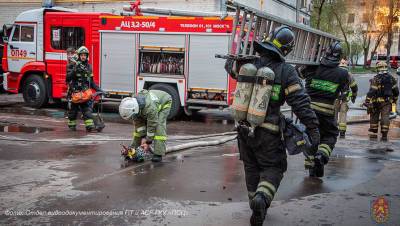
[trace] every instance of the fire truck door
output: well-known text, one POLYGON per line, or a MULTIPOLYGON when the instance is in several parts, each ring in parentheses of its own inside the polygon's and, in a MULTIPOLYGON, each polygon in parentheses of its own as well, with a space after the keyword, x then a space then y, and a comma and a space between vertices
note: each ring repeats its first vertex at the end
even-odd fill
POLYGON ((9 40, 7 52, 8 65, 9 71, 14 72, 20 72, 22 68, 25 64, 29 62, 36 61, 37 48, 36 47, 36 24, 14 24, 9 40))

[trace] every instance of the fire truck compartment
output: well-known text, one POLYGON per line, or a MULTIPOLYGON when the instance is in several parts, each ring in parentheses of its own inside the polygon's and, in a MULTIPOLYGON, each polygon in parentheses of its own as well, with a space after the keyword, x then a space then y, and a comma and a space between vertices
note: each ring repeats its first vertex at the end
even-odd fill
POLYGON ((129 92, 134 92, 135 88, 136 58, 136 50, 135 46, 136 38, 135 34, 123 33, 101 33, 101 63, 100 82, 102 89, 106 91, 129 92))

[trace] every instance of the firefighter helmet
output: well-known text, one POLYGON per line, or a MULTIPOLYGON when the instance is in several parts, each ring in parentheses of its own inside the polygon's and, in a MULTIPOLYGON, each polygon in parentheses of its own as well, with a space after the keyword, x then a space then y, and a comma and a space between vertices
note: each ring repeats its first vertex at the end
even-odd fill
POLYGON ((119 106, 119 113, 122 118, 126 120, 129 120, 135 118, 136 114, 137 116, 139 112, 139 105, 137 99, 133 97, 125 97, 121 102, 119 106))
POLYGON ((272 51, 276 53, 280 56, 283 61, 284 57, 288 55, 293 49, 295 45, 295 35, 290 27, 286 26, 282 26, 278 27, 271 32, 268 37, 260 42, 261 41, 258 41, 254 42, 255 46, 254 46, 256 51, 259 52, 265 49, 272 51))
POLYGON ((85 46, 81 46, 76 52, 78 56, 82 54, 86 54, 89 55, 89 51, 88 50, 85 46))
POLYGON ((291 52, 295 45, 295 36, 291 28, 287 26, 280 26, 270 33, 268 40, 269 41, 282 52, 284 56, 288 55, 291 52))
POLYGON ((336 41, 332 43, 331 43, 327 50, 326 51, 323 58, 324 58, 328 61, 333 62, 338 62, 341 58, 342 52, 342 48, 340 42, 336 41))
POLYGON ((376 65, 377 71, 380 72, 387 72, 388 68, 387 67, 387 63, 383 61, 379 61, 376 65))

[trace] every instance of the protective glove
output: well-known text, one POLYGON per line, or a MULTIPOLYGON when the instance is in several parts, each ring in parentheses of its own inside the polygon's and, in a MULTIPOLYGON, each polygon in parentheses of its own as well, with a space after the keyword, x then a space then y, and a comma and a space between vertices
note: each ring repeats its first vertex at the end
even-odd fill
POLYGON ((357 97, 358 96, 353 95, 351 98, 351 102, 354 104, 357 97))
POLYGON ((307 133, 309 137, 312 144, 312 148, 313 154, 317 151, 319 143, 320 143, 320 136, 319 129, 317 128, 307 128, 307 133))

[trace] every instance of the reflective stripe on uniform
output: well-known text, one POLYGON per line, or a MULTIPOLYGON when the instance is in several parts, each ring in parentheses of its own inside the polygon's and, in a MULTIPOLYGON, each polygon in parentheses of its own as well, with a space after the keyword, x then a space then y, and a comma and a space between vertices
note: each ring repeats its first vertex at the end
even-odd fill
POLYGON ((158 135, 154 136, 154 140, 166 141, 167 140, 167 136, 156 136, 158 135))
POLYGON ((146 130, 146 127, 144 126, 140 127, 139 126, 136 130, 136 132, 142 132, 146 130))
POLYGON ((329 109, 334 110, 334 105, 324 103, 318 102, 312 102, 310 103, 324 108, 325 108, 329 109))
POLYGON ((353 87, 357 85, 356 81, 353 81, 350 85, 350 87, 353 87))
POLYGON ((379 88, 377 86, 373 85, 371 85, 371 89, 377 90, 379 88))
POLYGON ((304 165, 306 169, 313 168, 314 166, 314 156, 311 155, 311 156, 306 157, 304 161, 304 165))
POLYGON ((84 121, 85 126, 90 126, 94 125, 94 123, 93 119, 88 119, 84 121))
POLYGON ((280 99, 281 85, 275 84, 274 84, 272 88, 271 99, 271 100, 276 101, 278 101, 280 99))
POLYGON ((133 132, 133 136, 134 138, 137 137, 141 137, 141 134, 137 132, 133 132))
POLYGON ((274 132, 279 132, 279 126, 277 125, 271 124, 273 123, 269 123, 265 122, 267 123, 263 123, 260 125, 258 126, 260 127, 268 129, 274 132))
POLYGON ((76 126, 76 120, 69 120, 68 122, 68 126, 76 126))
POLYGON ((312 109, 320 112, 329 114, 330 115, 334 115, 335 111, 334 110, 334 106, 332 105, 320 103, 315 102, 311 102, 311 107, 312 109))
POLYGON ((302 87, 298 84, 294 84, 289 86, 285 89, 285 95, 289 95, 289 94, 297 91, 302 89, 302 87))
POLYGON ((389 131, 389 126, 385 125, 381 125, 381 132, 385 132, 389 131))
POLYGON ((347 127, 346 123, 339 123, 339 127, 338 125, 340 131, 346 131, 347 127))
POLYGON ((155 134, 153 133, 147 132, 147 136, 150 137, 154 137, 155 134))
POLYGON ((320 144, 318 147, 318 151, 324 153, 322 154, 326 154, 324 155, 328 157, 331 155, 331 151, 332 151, 330 147, 326 144, 320 144))
POLYGON ((167 103, 163 105, 159 105, 158 107, 158 111, 165 110, 163 109, 171 108, 172 103, 170 102, 167 103))
POLYGON ((339 84, 329 81, 317 79, 312 79, 310 86, 311 87, 315 89, 324 91, 334 93, 336 92, 339 85, 339 84))
POLYGON ((258 185, 256 192, 262 192, 267 195, 268 195, 272 200, 276 192, 276 189, 274 185, 267 181, 261 181, 258 185))

